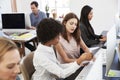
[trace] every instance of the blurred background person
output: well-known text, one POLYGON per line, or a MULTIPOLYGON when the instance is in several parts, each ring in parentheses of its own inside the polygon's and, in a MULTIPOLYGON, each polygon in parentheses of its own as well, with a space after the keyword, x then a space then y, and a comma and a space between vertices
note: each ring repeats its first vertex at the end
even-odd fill
POLYGON ((37 1, 32 1, 30 5, 31 7, 32 13, 30 14, 30 18, 32 27, 30 28, 35 29, 36 29, 36 27, 41 20, 45 18, 47 18, 46 14, 38 9, 39 4, 38 3, 37 1))
POLYGON ((87 5, 86 5, 82 8, 81 13, 80 20, 80 24, 81 36, 83 40, 88 47, 90 47, 100 43, 101 42, 105 42, 106 41, 106 37, 102 35, 99 35, 95 34, 94 30, 91 24, 90 23, 91 18, 92 20, 93 14, 93 8, 87 5))
POLYGON ((0 38, 0 80, 16 80, 16 76, 17 78, 18 73, 20 73, 19 65, 20 59, 20 57, 18 49, 15 43, 8 39, 1 37, 0 38))

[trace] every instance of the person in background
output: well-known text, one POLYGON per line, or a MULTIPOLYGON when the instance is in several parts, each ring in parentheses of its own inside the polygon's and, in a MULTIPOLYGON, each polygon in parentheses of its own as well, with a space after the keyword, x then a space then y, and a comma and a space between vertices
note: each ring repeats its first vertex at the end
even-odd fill
POLYGON ((81 57, 75 61, 74 61, 70 63, 64 64, 60 64, 55 55, 56 55, 54 50, 53 48, 59 41, 59 36, 62 31, 62 27, 63 28, 61 24, 55 20, 50 18, 46 18, 41 21, 37 27, 37 34, 39 42, 40 42, 36 50, 35 51, 33 59, 33 64, 36 70, 33 74, 32 76, 32 80, 56 80, 58 78, 65 78, 72 74, 73 73, 82 66, 82 63, 81 62, 85 60, 89 60, 93 57, 86 54, 81 55, 81 57))
POLYGON ((80 34, 79 24, 79 20, 77 16, 73 13, 70 13, 66 14, 62 22, 63 28, 64 29, 60 36, 60 40, 59 42, 55 47, 59 54, 58 53, 58 58, 61 62, 62 63, 67 63, 76 61, 80 56, 80 48, 81 48, 83 49, 85 53, 84 54, 92 55, 90 51, 83 41, 80 34))
POLYGON ((32 13, 30 15, 31 24, 32 28, 31 26, 32 29, 36 29, 36 27, 41 20, 45 18, 47 18, 46 14, 38 9, 38 2, 34 1, 32 1, 30 5, 31 7, 32 13))
MULTIPOLYGON (((31 29, 35 30, 37 25, 38 25, 38 24, 42 19, 47 18, 46 14, 38 9, 38 5, 39 7, 38 2, 34 1, 32 1, 30 5, 31 7, 32 13, 30 15, 31 25, 30 29, 31 29)), ((29 43, 31 42, 26 42, 25 45, 30 51, 34 51, 36 48, 31 44, 29 43)))
POLYGON ((92 12, 93 8, 87 5, 86 5, 82 8, 81 13, 80 20, 80 24, 81 36, 83 40, 88 47, 90 47, 94 45, 99 44, 101 42, 105 42, 106 41, 106 37, 102 35, 96 35, 92 26, 90 23, 91 18, 92 20, 93 14, 93 10, 92 12))
POLYGON ((0 80, 16 80, 16 78, 18 74, 19 73, 20 73, 19 65, 20 59, 20 57, 18 49, 15 43, 10 40, 6 38, 0 37, 0 80))

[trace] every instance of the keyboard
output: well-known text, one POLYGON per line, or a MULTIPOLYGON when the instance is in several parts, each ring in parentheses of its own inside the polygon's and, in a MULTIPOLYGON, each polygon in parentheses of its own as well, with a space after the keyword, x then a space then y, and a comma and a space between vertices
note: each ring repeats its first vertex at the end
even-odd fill
POLYGON ((102 65, 106 65, 106 51, 107 49, 100 48, 95 55, 96 58, 95 62, 91 63, 84 67, 84 68, 79 74, 76 78, 75 80, 102 80, 102 65))
POLYGON ((106 64, 106 56, 107 52, 105 51, 108 49, 100 48, 98 52, 97 53, 101 54, 102 58, 102 63, 104 67, 106 64))
POLYGON ((96 60, 93 62, 92 60, 87 66, 86 65, 76 78, 75 80, 102 80, 102 54, 100 54, 104 51, 101 49, 95 54, 96 60))
POLYGON ((102 55, 102 64, 105 65, 106 65, 106 49, 101 48, 99 51, 99 53, 103 54, 102 55))
POLYGON ((87 74, 90 70, 91 66, 92 68, 93 63, 92 62, 90 63, 86 66, 85 65, 84 70, 82 70, 78 76, 77 76, 75 80, 85 80, 87 74), (83 73, 83 74, 82 75, 82 73, 83 73))

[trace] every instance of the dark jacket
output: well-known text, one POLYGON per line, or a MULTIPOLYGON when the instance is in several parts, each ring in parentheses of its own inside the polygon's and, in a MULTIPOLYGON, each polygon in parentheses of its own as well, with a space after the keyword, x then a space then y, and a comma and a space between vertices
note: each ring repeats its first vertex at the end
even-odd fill
POLYGON ((90 47, 94 45, 99 44, 100 41, 98 40, 100 39, 102 35, 96 35, 94 32, 93 28, 91 26, 89 30, 83 23, 80 23, 80 26, 81 36, 85 44, 89 47, 90 47))

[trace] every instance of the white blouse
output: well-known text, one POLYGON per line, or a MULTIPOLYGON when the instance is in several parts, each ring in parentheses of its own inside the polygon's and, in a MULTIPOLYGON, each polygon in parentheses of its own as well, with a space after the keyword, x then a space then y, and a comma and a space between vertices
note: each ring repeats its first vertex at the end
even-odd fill
POLYGON ((69 76, 73 73, 79 68, 80 68, 80 65, 77 64, 76 61, 71 63, 61 64, 60 64, 56 58, 54 51, 52 46, 50 47, 40 44, 39 44, 34 54, 33 60, 33 64, 36 70, 32 76, 32 79, 35 80, 57 80, 54 78, 58 77, 61 78, 65 78, 69 76))

